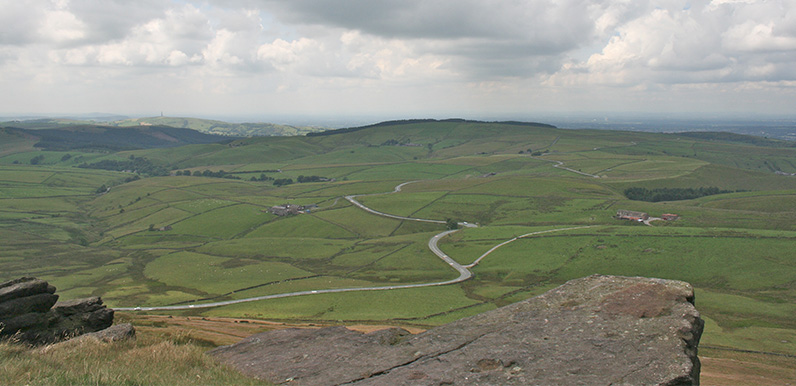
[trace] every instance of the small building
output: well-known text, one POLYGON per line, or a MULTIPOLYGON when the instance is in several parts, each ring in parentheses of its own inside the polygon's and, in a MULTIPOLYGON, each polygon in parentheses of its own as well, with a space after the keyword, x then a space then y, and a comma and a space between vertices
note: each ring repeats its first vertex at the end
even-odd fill
POLYGON ((670 221, 677 220, 679 217, 679 215, 677 214, 666 213, 668 214, 663 214, 662 213, 661 218, 666 221, 670 221))
POLYGON ((644 221, 649 219, 649 215, 645 212, 641 212, 625 210, 618 210, 615 218, 625 220, 644 221))
POLYGON ((273 206, 267 211, 278 216, 286 216, 299 213, 304 210, 303 206, 291 204, 285 204, 283 205, 273 206))
POLYGON ((168 231, 172 230, 172 226, 170 225, 165 225, 167 226, 161 227, 157 230, 162 231, 168 231))

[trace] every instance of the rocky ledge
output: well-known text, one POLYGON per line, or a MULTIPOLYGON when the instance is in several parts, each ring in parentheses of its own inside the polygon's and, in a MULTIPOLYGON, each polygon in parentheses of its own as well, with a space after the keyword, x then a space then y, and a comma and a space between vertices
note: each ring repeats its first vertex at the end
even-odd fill
POLYGON ((438 327, 417 335, 398 328, 363 334, 339 326, 316 330, 292 329, 272 331, 251 336, 236 344, 215 349, 209 354, 249 375, 279 384, 314 385, 675 385, 697 385, 699 378, 697 347, 704 325, 693 305, 693 288, 686 282, 647 278, 594 275, 585 278, 573 280, 540 296, 438 327))
POLYGON ((26 277, 6 282, 0 284, 0 337, 31 344, 46 344, 87 333, 100 331, 110 327, 113 321, 114 311, 105 307, 101 299, 97 297, 73 300, 57 303, 58 297, 55 293, 55 287, 40 279, 26 277))

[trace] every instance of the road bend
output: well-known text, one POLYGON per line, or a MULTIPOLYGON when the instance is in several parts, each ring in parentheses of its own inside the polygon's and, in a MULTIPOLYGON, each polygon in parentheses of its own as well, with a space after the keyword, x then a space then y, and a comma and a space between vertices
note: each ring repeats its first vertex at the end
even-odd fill
MULTIPOLYGON (((444 237, 458 231, 463 228, 473 228, 478 226, 467 222, 459 222, 460 229, 447 230, 433 236, 428 243, 428 247, 434 254, 459 273, 457 278, 445 281, 412 284, 381 286, 310 290, 276 294, 215 302, 166 306, 138 307, 115 307, 116 311, 159 311, 182 310, 209 308, 243 303, 264 300, 320 294, 337 293, 360 291, 377 291, 427 287, 448 285, 462 282, 472 278, 473 274, 469 269, 478 264, 482 259, 502 246, 523 237, 544 233, 574 229, 587 228, 583 227, 566 228, 535 232, 513 238, 494 247, 481 256, 473 263, 465 266, 457 262, 438 247, 438 242, 444 237)), ((447 221, 415 218, 393 215, 377 211, 358 202, 356 198, 364 195, 349 195, 344 198, 361 209, 376 215, 401 220, 446 224, 447 221)), ((400 192, 403 186, 418 181, 410 181, 399 185, 391 192, 380 194, 386 194, 400 192)))

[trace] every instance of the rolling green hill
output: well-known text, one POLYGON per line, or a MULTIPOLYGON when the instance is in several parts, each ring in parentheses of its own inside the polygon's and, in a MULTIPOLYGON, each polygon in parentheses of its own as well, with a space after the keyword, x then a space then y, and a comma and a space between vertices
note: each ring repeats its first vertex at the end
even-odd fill
POLYGON ((189 129, 176 128, 168 126, 145 126, 120 128, 96 125, 71 125, 55 128, 41 128, 37 130, 13 128, 3 128, 2 134, 11 142, 3 146, 10 149, 21 148, 16 142, 23 141, 34 141, 33 147, 51 151, 85 150, 90 151, 114 151, 153 148, 177 147, 192 144, 198 144, 215 143, 229 140, 231 138, 205 134, 189 129))
POLYGON ((238 299, 289 292, 420 283, 453 279, 457 274, 427 249, 429 238, 445 229, 445 225, 377 216, 352 205, 344 196, 361 194, 360 202, 380 212, 409 217, 465 221, 479 224, 442 239, 440 248, 462 264, 470 263, 494 246, 518 236, 542 231, 559 230, 522 238, 495 251, 473 269, 474 279, 454 285, 396 290, 320 294, 174 312, 186 316, 223 316, 320 323, 358 323, 433 326, 529 297, 572 278, 594 273, 649 276, 690 281, 697 288, 697 304, 708 324, 702 343, 715 347, 796 355, 794 244, 796 240, 796 177, 774 172, 796 173, 796 148, 663 134, 594 130, 566 130, 539 124, 420 120, 396 122, 306 136, 242 138, 218 143, 100 153, 77 149, 68 151, 31 151, 31 139, 14 131, 0 131, 0 187, 0 280, 37 275, 55 284, 64 298, 99 295, 111 306, 156 306, 201 301, 238 299), (650 189, 715 187, 716 194, 688 200, 651 202, 629 200, 622 192, 633 187, 650 189), (132 172, 83 169, 75 166, 100 161, 146 160, 171 175, 135 178, 132 172), (677 221, 654 221, 651 226, 612 218, 620 209, 681 215, 677 221), (309 206, 308 213, 282 217, 268 213, 269 207, 286 203, 309 206), (399 193, 383 194, 410 180, 399 193), (291 180, 293 184, 275 185, 275 180, 291 180))
POLYGON ((241 137, 258 136, 293 136, 322 131, 325 129, 316 127, 284 125, 269 123, 232 123, 214 120, 183 117, 166 117, 161 116, 157 117, 136 118, 113 122, 112 125, 123 127, 147 125, 167 126, 191 129, 204 133, 220 135, 241 137))

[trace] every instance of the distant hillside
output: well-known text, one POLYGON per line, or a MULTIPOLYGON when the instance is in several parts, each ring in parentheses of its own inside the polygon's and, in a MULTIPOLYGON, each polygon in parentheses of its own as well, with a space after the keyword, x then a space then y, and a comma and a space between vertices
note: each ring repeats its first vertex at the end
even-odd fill
POLYGON ((505 125, 522 126, 549 128, 556 128, 555 126, 547 124, 532 122, 504 121, 500 122, 488 122, 454 118, 450 119, 439 120, 433 119, 421 119, 399 120, 387 121, 365 126, 338 129, 316 132, 307 133, 306 136, 322 136, 347 133, 358 131, 371 128, 376 128, 394 126, 400 126, 413 124, 446 122, 447 123, 493 123, 505 125))
POLYGON ((17 120, 1 122, 0 126, 5 127, 9 127, 32 130, 49 129, 62 128, 67 126, 86 125, 94 125, 99 124, 95 121, 87 120, 80 120, 64 118, 41 118, 37 119, 17 120))
POLYGON ((179 117, 149 117, 147 118, 136 118, 113 122, 112 125, 124 127, 135 126, 158 125, 186 128, 210 134, 247 137, 256 136, 292 136, 323 131, 323 128, 314 127, 283 125, 268 123, 232 123, 220 121, 195 118, 179 117))
POLYGON ((174 147, 192 144, 203 144, 216 143, 229 140, 233 138, 201 133, 194 130, 164 126, 114 127, 95 125, 71 125, 58 128, 52 128, 35 130, 19 128, 6 128, 2 130, 8 136, 14 135, 17 137, 37 141, 33 146, 44 150, 59 151, 82 149, 97 149, 115 151, 174 147))
POLYGON ((697 132, 685 132, 677 133, 678 135, 693 138, 715 141, 731 142, 744 143, 758 146, 777 147, 796 147, 796 143, 789 141, 776 139, 772 139, 756 136, 726 132, 702 131, 697 132))

